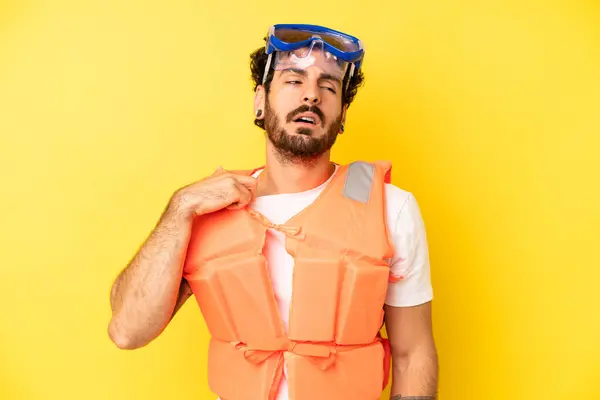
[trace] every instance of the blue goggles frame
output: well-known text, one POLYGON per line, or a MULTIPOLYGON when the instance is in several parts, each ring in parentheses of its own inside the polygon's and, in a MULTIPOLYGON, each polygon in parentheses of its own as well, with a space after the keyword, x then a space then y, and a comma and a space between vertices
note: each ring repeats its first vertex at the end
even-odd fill
POLYGON ((316 25, 296 24, 275 24, 269 29, 265 51, 269 56, 263 78, 263 84, 265 83, 272 60, 273 53, 276 51, 288 52, 310 46, 314 41, 318 41, 322 43, 324 49, 338 58, 351 64, 351 71, 350 76, 361 67, 365 53, 362 41, 351 35, 325 27, 316 25), (276 34, 276 30, 294 30, 313 33, 315 36, 305 40, 292 42, 287 42, 278 38, 276 34), (329 43, 319 35, 326 36, 330 35, 342 39, 349 44, 357 50, 347 50, 341 49, 329 43))

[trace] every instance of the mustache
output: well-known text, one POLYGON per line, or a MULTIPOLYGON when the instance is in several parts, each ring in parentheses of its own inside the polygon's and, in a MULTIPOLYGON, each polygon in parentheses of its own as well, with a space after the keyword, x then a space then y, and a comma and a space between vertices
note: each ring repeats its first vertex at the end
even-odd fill
POLYGON ((292 111, 287 115, 286 122, 288 123, 292 122, 295 117, 299 114, 306 112, 312 112, 314 113, 320 118, 321 122, 321 126, 324 126, 325 122, 325 117, 323 112, 316 106, 313 106, 303 105, 292 111))

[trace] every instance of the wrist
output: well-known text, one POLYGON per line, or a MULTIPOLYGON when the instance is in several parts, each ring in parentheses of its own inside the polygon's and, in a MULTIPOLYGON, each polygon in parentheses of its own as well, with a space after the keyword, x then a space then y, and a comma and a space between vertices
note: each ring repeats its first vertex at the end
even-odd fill
POLYGON ((174 220, 178 222, 191 223, 196 215, 197 206, 192 205, 188 195, 182 192, 178 192, 174 194, 169 203, 165 212, 165 217, 171 220, 174 220))

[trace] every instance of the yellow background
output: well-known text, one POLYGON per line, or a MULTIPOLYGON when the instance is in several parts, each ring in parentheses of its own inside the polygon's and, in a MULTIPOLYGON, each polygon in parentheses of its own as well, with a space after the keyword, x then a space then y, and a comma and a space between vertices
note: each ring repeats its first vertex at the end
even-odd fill
POLYGON ((212 399, 206 381, 207 332, 196 304, 190 300, 161 337, 145 348, 131 352, 117 350, 105 333, 110 314, 108 299, 111 282, 146 237, 174 189, 211 173, 216 167, 243 168, 263 163, 264 134, 254 126, 248 54, 260 45, 269 24, 287 22, 317 23, 352 32, 366 42, 366 84, 349 110, 346 133, 335 146, 334 157, 341 163, 357 158, 393 160, 395 184, 414 193, 422 209, 430 243, 435 300, 434 325, 440 356, 440 400, 600 398, 599 208, 600 6, 597 1, 332 1, 328 2, 236 1, 68 1, 2 0, 0 8, 0 399, 212 399))

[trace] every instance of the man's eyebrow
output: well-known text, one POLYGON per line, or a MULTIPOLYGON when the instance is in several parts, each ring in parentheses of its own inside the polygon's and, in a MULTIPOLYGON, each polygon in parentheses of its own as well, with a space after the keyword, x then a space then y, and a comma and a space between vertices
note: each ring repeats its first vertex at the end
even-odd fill
POLYGON ((306 76, 307 74, 307 72, 305 70, 296 68, 288 68, 281 71, 281 74, 283 74, 287 72, 290 73, 295 73, 299 75, 306 76))
MULTIPOLYGON (((337 82, 340 86, 343 84, 342 80, 338 77, 334 75, 327 73, 321 73, 319 76, 319 80, 329 80, 337 82)), ((281 71, 282 75, 286 73, 294 73, 302 76, 306 76, 307 74, 306 70, 295 68, 288 68, 281 71)))
POLYGON ((326 73, 323 73, 319 75, 319 80, 332 80, 338 82, 341 86, 342 84, 342 80, 338 77, 334 75, 326 73))

